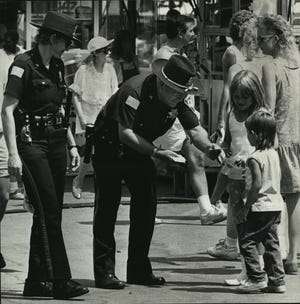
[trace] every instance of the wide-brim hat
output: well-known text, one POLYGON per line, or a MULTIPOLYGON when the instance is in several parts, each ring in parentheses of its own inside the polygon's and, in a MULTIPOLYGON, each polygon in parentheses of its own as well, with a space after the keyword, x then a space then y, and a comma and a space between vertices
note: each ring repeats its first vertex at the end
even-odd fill
POLYGON ((187 92, 193 89, 191 81, 191 78, 196 75, 196 71, 191 61, 187 58, 183 56, 179 55, 172 55, 169 60, 163 59, 159 59, 155 60, 152 64, 152 70, 155 75, 164 83, 168 86, 179 92, 187 92))
POLYGON ((111 44, 114 40, 115 39, 107 40, 106 38, 99 36, 91 39, 88 43, 87 48, 90 53, 92 53, 96 52, 101 49, 105 48, 111 44))
POLYGON ((31 24, 36 27, 45 29, 59 33, 65 36, 66 37, 76 41, 81 41, 75 37, 75 32, 77 27, 76 22, 76 20, 69 16, 65 14, 51 11, 46 14, 42 24, 38 24, 32 23, 31 24))

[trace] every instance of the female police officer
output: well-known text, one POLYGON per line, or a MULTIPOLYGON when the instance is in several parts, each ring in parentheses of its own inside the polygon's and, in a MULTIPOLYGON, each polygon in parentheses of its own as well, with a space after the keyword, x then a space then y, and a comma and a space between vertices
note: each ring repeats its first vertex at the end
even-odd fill
MULTIPOLYGON (((63 52, 70 46, 75 28, 75 21, 68 16, 54 12, 48 12, 39 31, 37 38, 37 46, 28 52, 18 56, 10 68, 3 106, 2 116, 5 136, 9 153, 8 165, 10 174, 21 177, 22 171, 22 166, 19 154, 30 172, 38 190, 45 219, 46 231, 52 265, 53 281, 48 271, 41 234, 40 222, 36 210, 34 213, 30 244, 30 251, 28 275, 23 292, 23 296, 52 296, 58 299, 66 299, 76 297, 88 292, 88 290, 72 280, 61 228, 62 209, 64 188, 64 179, 66 167, 66 147, 67 137, 71 147, 70 152, 73 165, 80 160, 71 132, 65 126, 63 122, 62 103, 65 94, 64 67, 60 58, 63 52)), ((29 199, 37 210, 32 193, 32 186, 28 178, 24 177, 24 183, 29 199)))
POLYGON ((153 231, 156 211, 155 168, 150 156, 169 161, 179 156, 174 152, 153 147, 152 141, 166 132, 172 125, 177 116, 191 139, 194 145, 211 157, 221 153, 221 149, 209 141, 206 131, 200 126, 197 116, 184 100, 190 88, 189 82, 191 77, 195 76, 195 70, 191 62, 185 57, 178 55, 173 55, 169 60, 159 59, 152 64, 153 74, 148 76, 138 75, 125 82, 122 86, 109 100, 98 116, 95 125, 95 152, 93 161, 95 173, 96 189, 94 224, 93 230, 94 236, 94 271, 96 287, 102 288, 121 289, 125 286, 115 275, 115 249, 114 228, 121 195, 121 182, 124 178, 131 194, 129 244, 127 267, 127 283, 146 285, 163 285, 165 282, 164 278, 154 276, 148 254, 153 231))

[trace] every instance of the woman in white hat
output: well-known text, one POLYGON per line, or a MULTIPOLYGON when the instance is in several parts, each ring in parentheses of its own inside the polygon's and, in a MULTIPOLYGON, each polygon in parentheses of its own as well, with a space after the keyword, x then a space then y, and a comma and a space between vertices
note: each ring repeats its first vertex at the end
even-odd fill
MULTIPOLYGON (((78 139, 77 144, 84 144, 85 140, 85 136, 86 125, 94 123, 98 114, 107 101, 118 88, 118 83, 116 74, 112 64, 107 63, 107 56, 109 53, 109 47, 113 40, 109 40, 99 36, 90 40, 87 47, 90 54, 84 61, 84 64, 80 66, 75 75, 74 82, 69 88, 74 92, 73 101, 76 113, 76 126, 75 133, 78 139)), ((72 193, 75 198, 80 199, 84 178, 91 165, 81 162, 79 173, 74 179, 73 182, 72 193)))

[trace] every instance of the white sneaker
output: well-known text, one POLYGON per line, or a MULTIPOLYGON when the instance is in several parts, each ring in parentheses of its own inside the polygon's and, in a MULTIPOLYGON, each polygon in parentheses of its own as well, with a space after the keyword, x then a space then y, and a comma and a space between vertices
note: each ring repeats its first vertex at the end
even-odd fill
POLYGON ((248 278, 246 273, 245 270, 242 269, 241 273, 235 278, 231 279, 227 279, 225 280, 225 284, 228 286, 239 286, 245 284, 245 282, 246 282, 248 278))
POLYGON ((215 205, 217 209, 218 207, 219 211, 223 213, 223 215, 227 217, 227 213, 228 205, 224 203, 220 200, 218 200, 215 205))
POLYGON ((155 224, 161 224, 162 222, 162 220, 156 217, 155 218, 155 224))
POLYGON ((213 257, 226 260, 237 260, 239 256, 238 250, 237 247, 228 247, 225 242, 225 239, 220 239, 217 244, 213 247, 208 248, 207 251, 208 254, 213 257))
POLYGON ((228 286, 239 286, 245 284, 246 280, 245 279, 241 280, 237 279, 239 278, 236 278, 232 279, 227 279, 225 280, 225 284, 228 286))
POLYGON ((203 215, 200 214, 200 218, 202 226, 203 225, 211 225, 226 220, 227 216, 227 214, 225 215, 222 210, 221 210, 215 206, 212 205, 212 208, 207 214, 203 215))
POLYGON ((24 200, 24 195, 21 190, 17 189, 17 190, 9 194, 9 198, 13 200, 24 200))
POLYGON ((236 290, 241 293, 254 293, 261 292, 262 289, 266 289, 268 285, 267 282, 268 281, 254 282, 249 279, 247 279, 246 282, 238 287, 237 288, 236 290))

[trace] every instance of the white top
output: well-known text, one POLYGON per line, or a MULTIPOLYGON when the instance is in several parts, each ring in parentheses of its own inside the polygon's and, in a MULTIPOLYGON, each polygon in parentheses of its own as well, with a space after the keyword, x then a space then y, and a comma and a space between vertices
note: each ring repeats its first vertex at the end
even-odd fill
MULTIPOLYGON (((8 77, 8 71, 10 66, 13 62, 15 57, 18 53, 14 54, 8 54, 3 50, 5 49, 0 49, 0 110, 2 109, 3 97, 4 92, 8 77)), ((2 125, 1 114, 0 117, 0 131, 2 131, 2 125)), ((25 50, 19 48, 19 53, 21 53, 25 51, 25 50)))
MULTIPOLYGON (((81 102, 82 110, 83 115, 86 123, 94 123, 96 119, 98 114, 102 108, 106 103, 111 96, 117 91, 118 87, 118 83, 116 74, 112 64, 105 63, 103 68, 103 72, 101 73, 97 71, 93 63, 92 62, 86 65, 81 65, 77 71, 74 78, 74 83, 70 87, 79 97, 79 101, 81 102)), ((78 117, 76 117, 76 127, 75 132, 76 134, 81 133, 85 131, 81 127, 78 117)))
POLYGON ((153 62, 158 59, 164 59, 168 60, 172 55, 176 54, 180 54, 179 50, 177 48, 168 46, 169 45, 163 44, 156 53, 153 58, 153 62))
POLYGON ((253 153, 249 156, 248 160, 253 159, 257 162, 261 171, 261 179, 262 185, 259 191, 258 196, 256 201, 251 208, 253 212, 258 212, 279 211, 283 210, 283 201, 282 197, 280 193, 280 182, 281 178, 280 163, 278 153, 273 149, 268 149, 264 150, 258 150, 253 153))
POLYGON ((249 70, 256 74, 261 81, 262 77, 262 66, 268 62, 272 62, 273 61, 273 57, 269 55, 262 54, 262 55, 254 57, 253 58, 252 60, 247 60, 239 61, 237 64, 237 66, 239 66, 241 70, 249 70))
POLYGON ((223 55, 223 59, 227 54, 228 53, 229 53, 234 56, 235 56, 236 61, 234 62, 238 63, 245 60, 246 58, 242 52, 242 51, 237 48, 233 43, 231 46, 227 47, 227 48, 224 53, 223 55))
POLYGON ((255 151, 255 149, 248 140, 246 127, 245 126, 245 122, 241 122, 237 121, 232 110, 229 114, 228 124, 229 122, 229 130, 231 137, 231 146, 230 146, 232 154, 229 158, 225 159, 225 167, 227 168, 222 171, 223 173, 228 175, 229 178, 237 180, 243 180, 245 175, 245 168, 236 165, 235 162, 242 159, 242 160, 246 161, 249 155, 255 151))

